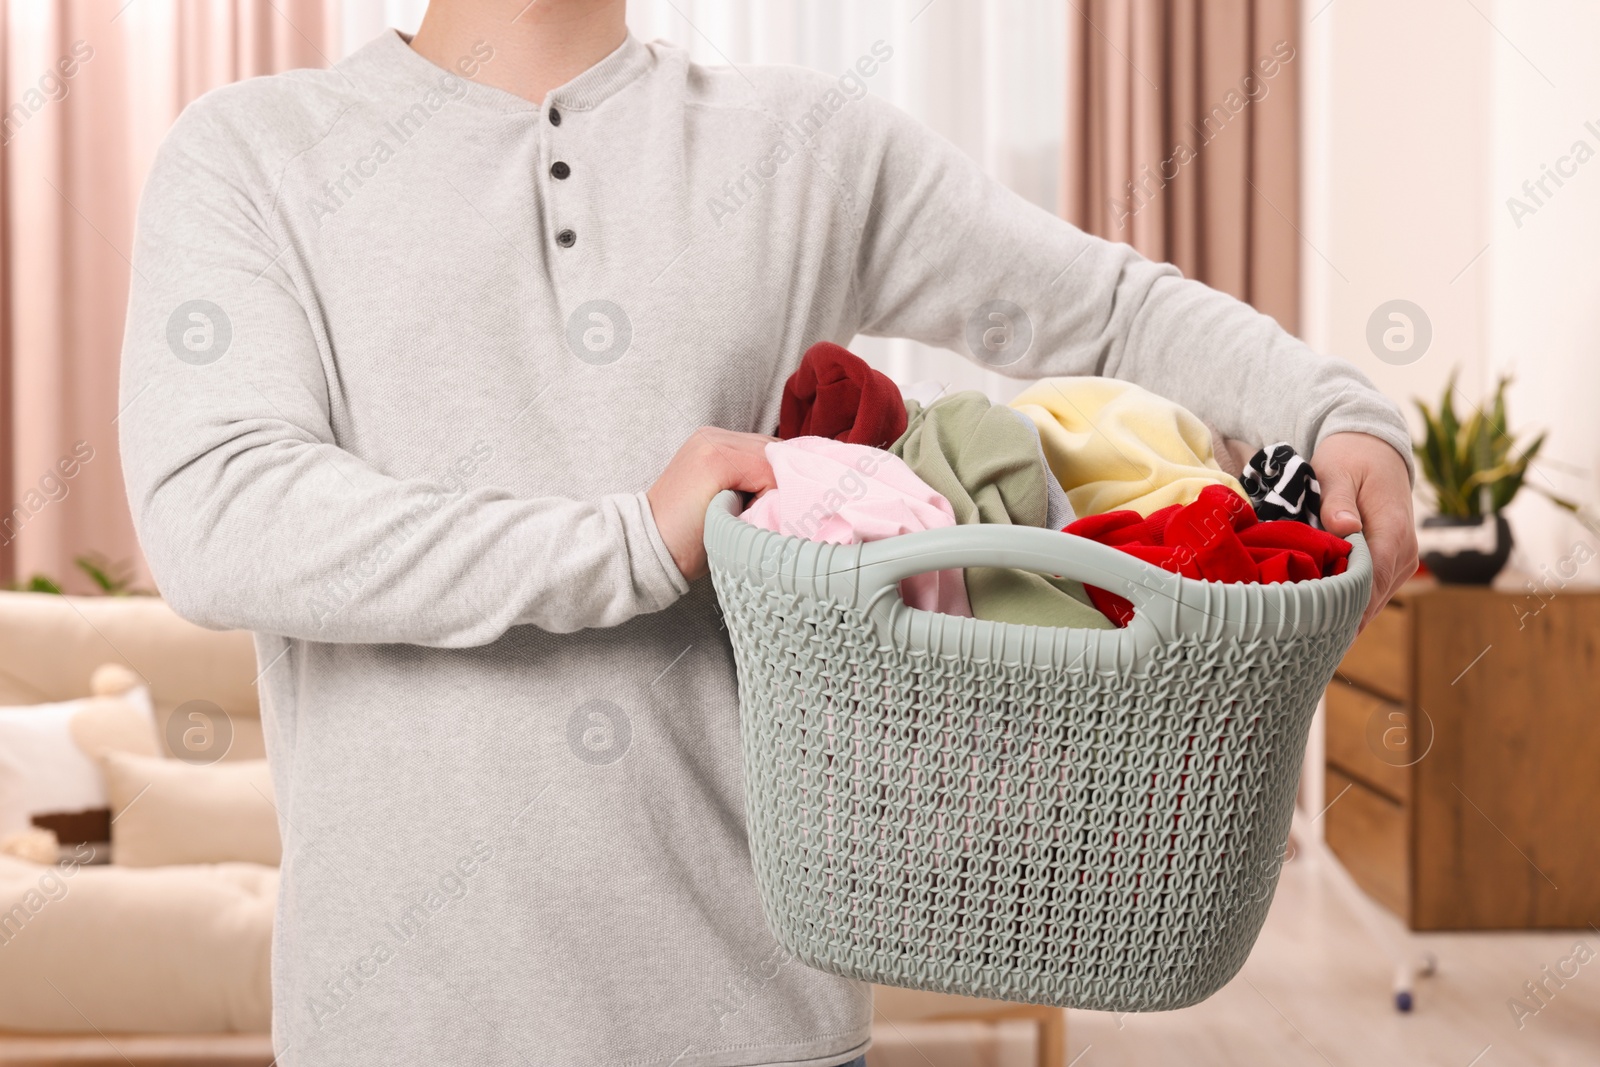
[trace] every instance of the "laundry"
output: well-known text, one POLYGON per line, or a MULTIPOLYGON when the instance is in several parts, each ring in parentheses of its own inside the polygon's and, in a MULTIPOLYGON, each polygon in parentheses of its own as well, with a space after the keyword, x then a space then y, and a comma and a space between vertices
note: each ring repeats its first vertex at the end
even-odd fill
MULTIPOLYGON (((1040 460, 1046 474, 1046 491, 1047 513, 1044 525, 1052 530, 1060 530, 1077 517, 1063 487, 1049 467, 1037 429, 1031 418, 1016 409, 1006 407, 1028 427, 1039 447, 1040 460)), ((913 400, 925 408, 950 394, 949 385, 935 381, 919 380, 905 387, 901 392, 909 407, 913 400)))
MULTIPOLYGON (((1048 477, 1037 434, 1011 411, 973 390, 949 394, 926 408, 916 401, 907 402, 908 428, 889 450, 904 459, 912 472, 949 501, 957 522, 1044 527, 1050 514, 1047 486, 1048 477)), ((966 591, 974 615, 979 619, 1048 626, 1107 629, 1106 619, 1094 608, 1080 583, 1009 568, 974 567, 966 569, 966 591)))
POLYGON ((1028 428, 1038 447, 1040 462, 1045 474, 1047 511, 1045 527, 1058 531, 1074 520, 1077 516, 1063 487, 1049 466, 1037 427, 1027 415, 1013 408, 1007 407, 1003 409, 1015 416, 1028 428))
MULTIPOLYGON (((1039 447, 1040 457, 1046 476, 1047 517, 1044 524, 1048 529, 1059 530, 1077 517, 1067 496, 1059 481, 1050 469, 1044 454, 1038 431, 1031 418, 1016 409, 1006 407, 1028 427, 1039 447)), ((923 407, 927 407, 948 395, 950 391, 948 384, 924 379, 910 383, 901 390, 909 408, 911 402, 915 401, 923 407)))
MULTIPOLYGON (((765 452, 777 486, 758 497, 740 516, 747 523, 769 531, 831 544, 854 544, 957 524, 951 503, 922 480, 900 458, 880 449, 810 435, 767 444, 765 452)), ((973 615, 960 569, 915 575, 900 582, 901 596, 910 607, 966 617, 973 615)))
POLYGON ((1039 380, 1014 399, 1010 406, 1030 417, 1038 429, 1049 465, 1079 516, 1093 516, 1125 508, 1146 515, 1168 505, 1193 503, 1207 486, 1221 486, 1246 499, 1239 481, 1224 471, 1213 455, 1211 432, 1201 420, 1181 406, 1127 382, 1098 377, 1056 377, 1039 380))
POLYGON ((1227 437, 1220 429, 1210 422, 1204 423, 1211 436, 1213 457, 1224 472, 1237 479, 1242 478, 1243 468, 1257 449, 1255 445, 1236 439, 1227 437))
POLYGON ((813 344, 802 357, 800 366, 786 381, 781 398, 778 437, 786 440, 806 436, 817 436, 852 444, 886 448, 904 432, 907 420, 905 406, 896 384, 843 347, 827 342, 813 344))
MULTIPOLYGON (((1339 574, 1347 568, 1350 543, 1327 532, 1296 521, 1260 521, 1245 500, 1223 486, 1207 486, 1192 504, 1167 506, 1144 517, 1129 509, 1080 518, 1063 531, 1104 543, 1187 578, 1230 583, 1296 582, 1339 574)), ((1127 599, 1090 585, 1086 590, 1094 605, 1119 627, 1125 627, 1133 616, 1133 606, 1127 599)))
POLYGON ((1322 529, 1319 516, 1321 507, 1320 486, 1313 469, 1289 443, 1279 443, 1257 451, 1242 470, 1241 483, 1253 506, 1258 518, 1262 520, 1290 520, 1307 524, 1316 529, 1322 529))

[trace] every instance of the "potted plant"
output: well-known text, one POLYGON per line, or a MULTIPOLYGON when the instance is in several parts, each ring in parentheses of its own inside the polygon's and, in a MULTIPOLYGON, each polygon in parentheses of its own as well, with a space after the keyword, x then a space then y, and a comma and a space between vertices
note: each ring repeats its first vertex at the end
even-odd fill
MULTIPOLYGON (((124 562, 112 562, 100 553, 89 553, 75 558, 74 565, 88 577, 102 595, 112 596, 151 595, 145 590, 133 587, 128 563, 124 562)), ((7 591, 58 594, 63 592, 60 583, 42 573, 35 573, 30 578, 3 586, 7 591)))
MULTIPOLYGON (((1421 399, 1414 399, 1425 426, 1424 438, 1412 446, 1423 474, 1434 493, 1438 514, 1424 518, 1419 538, 1422 562, 1444 583, 1489 584, 1505 565, 1513 544, 1511 530, 1502 512, 1524 486, 1529 468, 1543 446, 1547 434, 1540 432, 1521 450, 1508 430, 1505 394, 1510 378, 1499 378, 1488 412, 1477 408, 1464 419, 1457 416, 1453 401, 1458 372, 1452 372, 1437 408, 1432 411, 1421 399)), ((1536 485, 1527 486, 1558 505, 1574 512, 1577 505, 1536 485)))

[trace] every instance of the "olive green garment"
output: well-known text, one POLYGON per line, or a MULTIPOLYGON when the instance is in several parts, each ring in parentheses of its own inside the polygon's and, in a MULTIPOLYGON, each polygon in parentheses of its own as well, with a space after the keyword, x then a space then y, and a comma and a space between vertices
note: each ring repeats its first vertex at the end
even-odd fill
MULTIPOLYGON (((1003 405, 993 405, 981 392, 967 391, 944 397, 925 408, 915 400, 907 401, 908 429, 890 447, 920 478, 949 501, 959 524, 986 523, 1044 527, 1047 514, 1046 474, 1036 436, 1003 405)), ((1107 629, 1113 625, 1090 604, 1081 583, 1013 569, 973 567, 965 570, 968 597, 976 618, 1033 625, 1107 629)))

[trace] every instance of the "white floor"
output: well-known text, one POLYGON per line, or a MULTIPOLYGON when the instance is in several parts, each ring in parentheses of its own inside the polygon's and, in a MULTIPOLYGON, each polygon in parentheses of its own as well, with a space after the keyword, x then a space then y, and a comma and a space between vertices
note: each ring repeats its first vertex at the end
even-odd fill
POLYGON ((1123 1016, 1081 1011, 1069 1012, 1069 1061, 1073 1067, 1255 1067, 1345 1067, 1351 1065, 1466 1067, 1600 1066, 1600 931, 1414 935, 1415 944, 1438 957, 1439 973, 1418 983, 1415 1010, 1408 1016, 1394 1011, 1391 1000, 1392 965, 1310 863, 1288 863, 1261 939, 1239 976, 1206 1003, 1177 1012, 1123 1016), (1544 966, 1556 975, 1563 960, 1566 972, 1578 971, 1561 989, 1550 980, 1551 994, 1537 1014, 1516 1019, 1507 1002, 1516 996, 1534 1008, 1522 984, 1544 980, 1544 966), (1571 958, 1581 941, 1587 963, 1571 958))

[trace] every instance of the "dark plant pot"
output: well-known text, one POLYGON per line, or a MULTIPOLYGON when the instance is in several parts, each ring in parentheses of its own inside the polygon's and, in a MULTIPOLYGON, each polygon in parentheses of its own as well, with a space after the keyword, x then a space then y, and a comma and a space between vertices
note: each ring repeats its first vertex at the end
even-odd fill
MULTIPOLYGON (((1481 548, 1448 548, 1427 549, 1428 536, 1425 531, 1423 537, 1425 550, 1421 554, 1421 561, 1442 583, 1488 585, 1505 566, 1513 546, 1512 532, 1505 516, 1497 514, 1493 525, 1494 539, 1492 551, 1481 548)), ((1452 529, 1464 533, 1481 525, 1481 520, 1442 516, 1430 516, 1423 520, 1424 531, 1433 530, 1442 533, 1452 529)), ((1449 540, 1451 535, 1445 534, 1445 540, 1449 540)))

